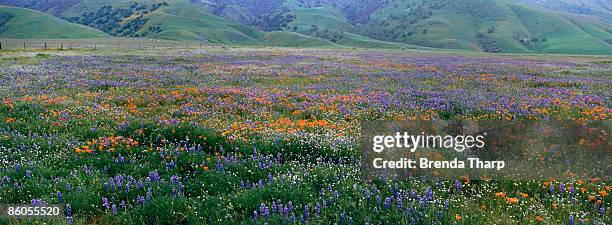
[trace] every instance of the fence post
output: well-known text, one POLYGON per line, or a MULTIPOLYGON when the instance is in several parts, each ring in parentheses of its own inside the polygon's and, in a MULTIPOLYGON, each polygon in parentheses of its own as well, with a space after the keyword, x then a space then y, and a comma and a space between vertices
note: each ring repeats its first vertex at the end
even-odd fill
POLYGON ((25 51, 26 47, 26 42, 24 40, 23 44, 23 48, 25 51))
POLYGON ((97 50, 97 43, 94 43, 94 50, 97 50))
POLYGON ((69 49, 72 49, 72 45, 70 41, 69 44, 69 49))
POLYGON ((44 49, 47 49, 47 44, 48 43, 44 42, 44 49))
POLYGON ((63 43, 61 43, 60 46, 60 50, 63 50, 63 43))
POLYGON ((2 50, 2 42, 0 40, 0 50, 2 50))

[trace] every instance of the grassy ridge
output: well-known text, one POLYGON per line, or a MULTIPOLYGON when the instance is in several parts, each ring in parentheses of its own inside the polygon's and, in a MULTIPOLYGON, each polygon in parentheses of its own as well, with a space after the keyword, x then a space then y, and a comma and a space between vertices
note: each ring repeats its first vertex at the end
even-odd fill
MULTIPOLYGON (((251 9, 238 5, 229 5, 221 11, 214 12, 200 4, 187 0, 107 0, 103 1, 85 0, 75 0, 74 4, 57 11, 54 7, 46 11, 61 17, 97 28, 115 36, 130 37, 140 37, 169 40, 205 42, 220 44, 329 47, 338 46, 395 49, 437 48, 492 52, 517 53, 590 54, 609 55, 612 51, 612 35, 609 22, 598 16, 551 10, 540 6, 523 4, 507 0, 443 0, 437 1, 415 0, 401 0, 387 1, 369 15, 365 22, 354 22, 349 12, 343 11, 340 6, 329 3, 320 3, 316 8, 309 2, 287 1, 283 3, 290 10, 283 15, 292 15, 296 18, 283 26, 284 31, 270 33, 245 25, 265 15, 253 15, 251 9), (120 15, 121 10, 129 11, 128 15, 120 15), (160 3, 168 3, 160 7, 160 3), (111 10, 105 10, 110 5, 111 10)), ((82 38, 81 32, 48 25, 41 26, 37 21, 62 21, 57 19, 19 17, 29 22, 7 22, 11 15, 0 19, 1 29, 8 38, 82 38)), ((278 25, 278 21, 269 23, 278 25)))
POLYGON ((606 31, 606 24, 599 21, 572 14, 562 13, 503 0, 491 1, 478 0, 438 1, 434 2, 415 0, 399 1, 386 5, 374 13, 368 23, 360 29, 363 35, 382 40, 441 48, 480 50, 492 52, 541 53, 552 53, 609 54, 612 50, 612 46, 605 41, 612 39, 612 34, 606 31))
POLYGON ((107 37, 108 35, 102 32, 92 28, 72 23, 38 11, 14 7, 0 6, 0 37, 7 38, 92 38, 107 37))

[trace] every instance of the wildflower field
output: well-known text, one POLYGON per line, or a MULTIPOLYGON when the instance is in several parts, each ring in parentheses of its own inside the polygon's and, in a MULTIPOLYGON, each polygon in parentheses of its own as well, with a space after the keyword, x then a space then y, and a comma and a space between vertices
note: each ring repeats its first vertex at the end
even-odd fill
POLYGON ((417 178, 409 180, 368 178, 360 171, 359 160, 361 155, 359 141, 361 122, 367 120, 454 119, 501 120, 573 120, 610 122, 612 107, 612 57, 501 55, 457 53, 342 50, 212 48, 169 50, 137 50, 13 51, 0 53, 0 204, 62 205, 62 216, 50 218, 0 218, 1 224, 374 224, 610 224, 612 218, 610 177, 576 177, 523 181, 417 178))

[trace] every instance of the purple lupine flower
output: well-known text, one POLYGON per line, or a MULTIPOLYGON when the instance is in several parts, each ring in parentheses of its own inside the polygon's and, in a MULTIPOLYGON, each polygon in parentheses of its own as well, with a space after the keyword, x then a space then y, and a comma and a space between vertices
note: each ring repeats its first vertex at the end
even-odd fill
POLYGON ((111 211, 113 215, 116 215, 117 213, 117 208, 115 204, 113 204, 111 208, 111 211))
POLYGON ((319 202, 318 201, 315 205, 315 212, 318 218, 320 216, 321 210, 321 206, 319 202))
POLYGON ((256 211, 254 211, 253 214, 253 218, 254 220, 258 220, 259 218, 258 212, 256 211))
POLYGON ((149 200, 152 198, 152 189, 150 188, 148 188, 146 195, 146 199, 149 200))
POLYGON ((72 215, 72 210, 70 204, 67 204, 66 207, 66 213, 67 217, 71 217, 72 215))
POLYGON ((565 190, 565 185, 562 183, 560 183, 559 186, 559 193, 562 194, 565 190))
POLYGON ((462 186, 461 187, 461 182, 459 180, 455 180, 455 187, 456 191, 460 192, 458 191, 460 191, 462 186))
POLYGON ((284 217, 288 217, 289 213, 289 208, 286 206, 284 206, 283 211, 284 217))
POLYGON ((308 205, 305 205, 304 208, 304 218, 305 220, 309 220, 310 213, 308 205))
POLYGON ((384 208, 385 210, 389 208, 390 206, 391 200, 393 200, 389 197, 388 196, 385 200, 384 208))
POLYGON ((59 190, 57 193, 58 202, 61 203, 63 203, 63 196, 61 192, 59 190))
POLYGON ((160 178, 159 173, 158 175, 157 171, 153 171, 149 173, 149 178, 154 182, 158 182, 160 178))
POLYGON ((377 195, 376 198, 376 202, 379 207, 381 204, 381 199, 380 195, 377 195))
POLYGON ((143 206, 145 205, 145 200, 144 196, 138 196, 137 198, 137 202, 143 206))
POLYGON ((172 175, 170 179, 171 183, 176 184, 178 184, 179 180, 179 177, 175 175, 172 175))
POLYGON ((262 215, 266 218, 270 217, 269 216, 269 214, 268 207, 263 203, 261 203, 260 206, 260 211, 262 215))
POLYGON ((569 221, 569 225, 574 225, 574 219, 573 215, 571 215, 570 214, 569 219, 568 223, 569 221))
POLYGON ((549 189, 550 193, 553 194, 555 190, 554 187, 554 185, 552 184, 550 184, 549 189))
POLYGON ((402 198, 400 197, 398 198, 397 199, 398 209, 400 209, 401 211, 402 207, 402 198))
POLYGON ((67 218, 68 222, 68 224, 74 224, 74 220, 72 216, 68 216, 67 218))
POLYGON ((112 177, 109 179, 109 183, 112 191, 115 191, 115 184, 116 186, 114 179, 112 177))
POLYGON ((108 199, 106 197, 102 197, 101 200, 102 200, 102 204, 105 208, 109 209, 110 207, 110 205, 108 199))
POLYGON ((340 224, 343 224, 345 219, 345 212, 343 211, 341 211, 340 216, 340 224))
POLYGON ((31 173, 30 170, 26 170, 26 177, 29 178, 31 177, 31 173))
POLYGON ((292 201, 289 201, 287 205, 289 212, 293 212, 293 206, 292 201))

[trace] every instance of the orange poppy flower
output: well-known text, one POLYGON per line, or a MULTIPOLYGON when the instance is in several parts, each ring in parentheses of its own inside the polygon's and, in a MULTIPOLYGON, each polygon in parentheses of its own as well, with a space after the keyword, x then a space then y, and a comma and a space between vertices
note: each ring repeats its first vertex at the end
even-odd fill
POLYGON ((538 215, 538 217, 537 215, 535 219, 536 221, 537 222, 542 222, 543 221, 543 217, 538 215))
POLYGON ((603 197, 604 197, 608 194, 607 193, 605 190, 601 190, 603 191, 600 191, 600 195, 603 197))
POLYGON ((455 220, 457 221, 461 221, 462 219, 461 215, 459 214, 455 214, 455 220))
POLYGON ((518 198, 506 198, 507 202, 513 204, 515 204, 519 202, 518 198))

